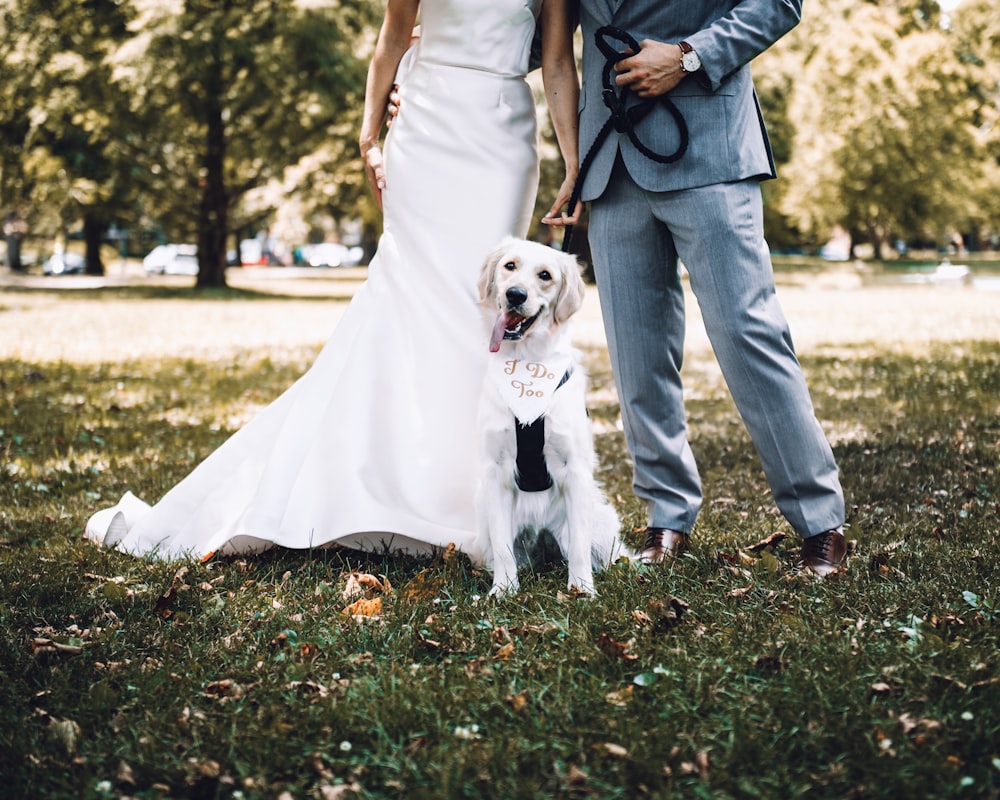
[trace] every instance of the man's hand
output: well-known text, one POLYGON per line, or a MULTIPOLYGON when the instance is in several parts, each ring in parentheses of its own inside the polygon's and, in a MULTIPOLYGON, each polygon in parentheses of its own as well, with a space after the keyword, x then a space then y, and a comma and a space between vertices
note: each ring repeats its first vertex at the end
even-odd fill
POLYGON ((640 52, 629 56, 616 63, 614 67, 617 73, 616 82, 618 86, 627 87, 637 95, 644 98, 656 97, 666 93, 679 84, 686 74, 681 68, 681 51, 678 45, 665 43, 645 38, 640 44, 640 52))

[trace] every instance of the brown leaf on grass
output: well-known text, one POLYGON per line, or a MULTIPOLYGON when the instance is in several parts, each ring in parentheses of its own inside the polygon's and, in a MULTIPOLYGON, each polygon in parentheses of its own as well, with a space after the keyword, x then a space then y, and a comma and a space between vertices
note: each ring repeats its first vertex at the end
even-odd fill
POLYGON ((329 689, 321 683, 313 681, 292 681, 287 684, 287 688, 298 693, 305 695, 312 696, 318 699, 322 699, 327 697, 329 693, 329 689))
POLYGON ((686 775, 698 775, 706 782, 709 778, 709 772, 711 764, 709 751, 703 750, 696 753, 694 761, 685 761, 680 763, 678 769, 681 774, 686 775))
POLYGON ((154 615, 166 620, 173 616, 173 607, 177 598, 177 591, 176 587, 172 586, 158 598, 153 610, 154 615))
POLYGON ((354 618, 373 618, 377 617, 382 613, 383 603, 382 597, 376 597, 371 599, 361 599, 349 605, 342 610, 341 614, 345 616, 350 616, 354 618))
POLYGON ((459 555, 455 543, 449 543, 442 554, 442 561, 447 568, 451 569, 457 566, 459 561, 459 555))
POLYGON ((625 643, 619 642, 613 639, 606 633, 601 633, 597 638, 596 642, 598 646, 602 651, 615 658, 619 658, 627 662, 637 661, 639 657, 630 652, 630 647, 635 643, 634 639, 625 643))
POLYGON ((578 788, 584 786, 589 780, 588 774, 577 765, 571 763, 568 768, 566 777, 566 781, 569 786, 578 788))
POLYGON ((445 577, 439 572, 426 568, 417 573, 403 588, 400 593, 400 600, 406 603, 413 604, 434 599, 439 594, 445 583, 445 577))
POLYGON ((349 798, 360 795, 363 790, 362 786, 355 781, 349 784, 327 785, 323 785, 319 787, 319 792, 320 800, 346 800, 349 798))
POLYGON ((83 651, 83 647, 74 645, 63 644, 44 637, 36 637, 31 640, 31 650, 37 659, 42 660, 50 657, 61 656, 69 656, 78 654, 83 651))
POLYGON ((690 608, 689 604, 680 598, 673 596, 667 598, 654 598, 647 602, 647 612, 656 627, 666 629, 674 626, 680 622, 682 617, 690 608))
POLYGON ((345 602, 359 596, 370 597, 374 594, 389 594, 393 590, 387 576, 377 576, 366 573, 352 572, 347 577, 347 581, 341 596, 345 602))
POLYGON ((905 580, 907 577, 905 573, 889 564, 890 557, 889 553, 881 552, 872 555, 869 564, 870 571, 882 576, 898 580, 905 580))
POLYGON ((605 742, 593 745, 595 750, 611 757, 624 759, 629 757, 629 753, 626 748, 616 743, 605 742))
POLYGON ((135 787, 136 783, 133 770, 128 763, 123 760, 119 762, 116 777, 116 783, 119 788, 124 789, 131 789, 135 787))
POLYGON ((510 695, 505 698, 505 703, 513 712, 518 713, 524 711, 527 707, 528 702, 526 697, 522 694, 518 694, 516 695, 510 695))
POLYGON ((566 590, 557 592, 557 600, 560 602, 565 602, 573 600, 586 599, 590 599, 593 595, 586 591, 579 589, 575 584, 566 590))
POLYGON ((787 538, 787 534, 780 532, 775 532, 769 536, 746 548, 748 551, 756 553, 768 547, 779 543, 787 538))
POLYGON ((739 548, 735 553, 720 551, 717 554, 717 560, 725 569, 733 574, 743 574, 745 570, 738 568, 742 565, 752 565, 757 563, 759 559, 755 556, 750 554, 739 548))
POLYGON ((622 689, 609 692, 605 694, 605 700, 610 704, 622 708, 626 707, 633 698, 634 692, 634 686, 630 685, 622 689))
POLYGON ((498 660, 507 660, 515 653, 515 646, 513 642, 507 642, 507 643, 499 647, 493 657, 498 660))
POLYGON ((223 679, 221 680, 209 682, 205 687, 203 694, 207 697, 223 702, 241 698, 245 695, 246 691, 241 685, 231 679, 223 679))
POLYGON ((184 566, 179 569, 175 574, 172 580, 171 585, 158 599, 153 610, 154 615, 166 620, 171 618, 174 614, 173 607, 177 599, 178 591, 182 588, 187 588, 187 584, 183 580, 188 571, 188 567, 184 566))
POLYGON ((898 720, 904 734, 909 737, 914 744, 919 745, 927 744, 930 736, 940 730, 942 726, 941 722, 928 718, 918 719, 907 713, 899 715, 898 720))
POLYGON ((1000 676, 996 676, 971 683, 966 683, 950 676, 932 673, 930 677, 939 682, 947 685, 951 685, 964 691, 974 691, 996 685, 1000 683, 1000 676))
POLYGON ((317 645, 313 643, 302 643, 299 647, 296 654, 299 661, 313 661, 319 657, 322 653, 321 648, 317 645))
POLYGON ((307 756, 306 761, 312 771, 325 780, 332 780, 336 778, 336 774, 330 769, 326 762, 322 753, 317 751, 313 751, 307 756))
POLYGON ((631 613, 637 627, 644 627, 651 626, 653 622, 652 618, 645 612, 637 609, 632 611, 631 613))

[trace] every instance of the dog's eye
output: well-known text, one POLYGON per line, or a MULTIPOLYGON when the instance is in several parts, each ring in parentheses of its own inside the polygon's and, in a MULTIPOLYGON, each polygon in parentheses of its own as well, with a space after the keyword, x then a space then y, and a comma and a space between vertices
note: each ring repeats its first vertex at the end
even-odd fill
POLYGON ((516 268, 516 263, 513 261, 508 261, 503 265, 506 270, 510 271, 514 271, 516 268))
POLYGON ((552 274, 547 270, 543 270, 538 273, 539 280, 540 279, 547 282, 552 280, 552 274))

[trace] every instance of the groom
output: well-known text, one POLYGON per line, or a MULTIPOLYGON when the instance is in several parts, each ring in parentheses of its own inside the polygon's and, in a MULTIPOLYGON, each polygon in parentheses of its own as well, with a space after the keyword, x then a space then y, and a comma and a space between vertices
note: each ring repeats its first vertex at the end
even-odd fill
POLYGON ((802 2, 765 0, 581 0, 580 13, 584 45, 580 127, 581 155, 586 154, 609 116, 604 80, 608 49, 598 49, 598 29, 610 25, 637 41, 641 50, 615 63, 610 75, 614 93, 628 88, 628 105, 649 101, 653 110, 629 132, 625 119, 603 139, 585 175, 581 198, 591 203, 589 233, 595 271, 628 445, 634 460, 634 491, 648 504, 649 523, 643 555, 648 562, 668 562, 685 551, 702 499, 700 479, 687 437, 680 373, 684 338, 684 295, 677 262, 684 262, 720 367, 756 448, 779 510, 803 539, 800 566, 825 576, 843 569, 846 551, 843 495, 833 454, 818 422, 775 290, 768 248, 763 236, 760 182, 776 175, 748 64, 799 22, 802 2), (661 164, 642 152, 636 141, 649 152, 680 157, 661 164), (664 96, 673 103, 684 122, 672 114, 664 96))

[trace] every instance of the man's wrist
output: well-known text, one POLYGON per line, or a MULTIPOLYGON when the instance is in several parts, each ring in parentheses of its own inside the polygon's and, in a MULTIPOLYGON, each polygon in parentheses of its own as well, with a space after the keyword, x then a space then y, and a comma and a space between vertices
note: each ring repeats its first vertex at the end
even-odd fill
POLYGON ((702 66, 700 58, 697 53, 689 43, 685 41, 681 41, 677 44, 681 51, 680 64, 681 71, 687 74, 693 73, 699 71, 702 66))

